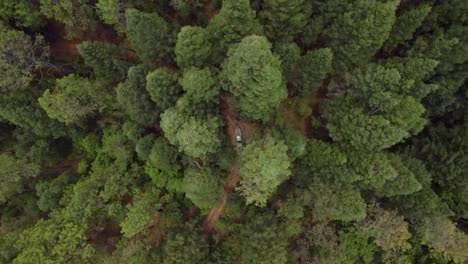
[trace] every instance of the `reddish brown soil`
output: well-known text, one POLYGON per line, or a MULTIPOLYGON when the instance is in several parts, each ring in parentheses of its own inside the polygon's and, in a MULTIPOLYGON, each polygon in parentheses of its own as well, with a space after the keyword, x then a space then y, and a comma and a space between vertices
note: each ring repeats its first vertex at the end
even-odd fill
MULTIPOLYGON (((231 192, 240 180, 239 169, 239 164, 235 163, 228 170, 229 174, 226 180, 223 195, 219 199, 219 203, 218 207, 213 208, 209 210, 205 218, 203 225, 206 233, 211 233, 215 228, 215 224, 216 222, 222 214, 224 209, 226 208, 226 202, 228 194, 231 192)), ((253 125, 239 120, 230 102, 230 99, 227 94, 223 92, 220 96, 220 104, 223 114, 225 121, 225 126, 226 132, 231 142, 231 144, 236 150, 238 155, 240 151, 236 145, 235 132, 235 128, 239 127, 244 135, 248 131, 253 129, 253 125)))
POLYGON ((65 159, 55 163, 55 164, 50 167, 42 169, 40 176, 46 176, 44 177, 54 176, 52 177, 58 176, 66 171, 69 171, 72 175, 76 175, 77 173, 77 167, 81 160, 80 159, 76 160, 71 160, 65 159))
POLYGON ((159 227, 159 213, 157 212, 155 212, 153 216, 153 225, 150 227, 148 235, 148 244, 154 246, 159 245, 160 241, 162 236, 161 231, 159 227))
POLYGON ((121 234, 121 231, 119 225, 115 223, 108 219, 105 223, 104 227, 101 231, 92 233, 88 236, 89 238, 89 242, 94 245, 95 245, 99 248, 103 249, 109 253, 113 251, 114 250, 117 243, 121 234))
POLYGON ((50 44, 50 52, 51 56, 57 59, 68 61, 72 61, 75 57, 79 55, 77 45, 87 40, 100 41, 114 43, 120 43, 121 41, 115 31, 109 26, 101 24, 97 27, 95 31, 91 32, 83 32, 80 37, 72 40, 68 40, 63 37, 66 35, 64 25, 58 22, 53 20, 48 20, 47 27, 48 31, 46 34, 47 39, 50 44))

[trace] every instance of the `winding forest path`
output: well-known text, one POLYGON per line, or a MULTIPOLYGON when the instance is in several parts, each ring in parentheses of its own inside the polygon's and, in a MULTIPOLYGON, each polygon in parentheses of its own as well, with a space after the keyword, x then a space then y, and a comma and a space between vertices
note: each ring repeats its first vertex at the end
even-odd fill
MULTIPOLYGON (((215 228, 215 224, 216 222, 222 214, 227 205, 227 199, 228 195, 234 188, 240 180, 239 168, 239 164, 235 162, 228 170, 229 173, 224 187, 224 191, 222 195, 219 199, 219 203, 218 207, 211 208, 205 218, 203 225, 206 233, 211 233, 215 228)), ((226 132, 232 145, 235 149, 237 154, 240 155, 240 149, 236 145, 236 141, 235 130, 238 126, 241 129, 242 133, 252 128, 252 125, 242 121, 238 120, 227 93, 223 92, 220 95, 220 104, 222 113, 225 120, 225 126, 226 132)))

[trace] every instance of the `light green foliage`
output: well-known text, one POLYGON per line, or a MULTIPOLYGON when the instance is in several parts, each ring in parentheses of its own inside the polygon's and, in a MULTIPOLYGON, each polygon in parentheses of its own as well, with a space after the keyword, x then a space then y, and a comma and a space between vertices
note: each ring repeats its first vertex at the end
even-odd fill
POLYGON ((141 12, 135 9, 126 9, 127 35, 131 46, 144 62, 150 62, 165 55, 169 50, 173 42, 170 25, 156 13, 147 13, 141 12))
POLYGON ((256 19, 255 11, 251 9, 249 0, 226 0, 222 2, 222 7, 219 13, 211 19, 207 28, 209 34, 214 45, 214 53, 221 53, 217 56, 224 56, 230 45, 241 41, 245 37, 254 34, 261 35, 263 30, 261 25, 256 19))
POLYGON ((396 18, 395 22, 390 33, 389 37, 384 46, 386 51, 390 51, 398 45, 408 40, 412 39, 415 32, 421 25, 426 16, 428 15, 431 10, 431 5, 424 3, 406 11, 396 18))
POLYGON ((49 117, 56 119, 68 125, 82 125, 89 118, 96 114, 99 107, 98 103, 95 99, 103 99, 96 96, 91 96, 91 90, 96 89, 92 92, 98 95, 106 92, 102 83, 92 81, 86 78, 79 77, 72 74, 57 80, 57 84, 54 91, 46 90, 38 100, 39 104, 47 113, 49 117))
POLYGON ((341 259, 341 263, 347 264, 362 263, 369 264, 373 262, 375 253, 378 249, 374 243, 368 241, 368 237, 362 234, 357 232, 352 228, 348 232, 340 231, 339 234, 338 239, 340 243, 339 247, 343 253, 341 259))
POLYGON ((16 90, 25 89, 33 79, 34 77, 33 71, 38 69, 42 63, 46 62, 48 54, 44 40, 39 34, 35 39, 32 39, 22 31, 11 29, 4 25, 0 21, 0 92, 4 93, 9 91, 16 90))
POLYGON ((125 12, 125 2, 121 0, 99 0, 96 4, 97 10, 97 14, 102 21, 107 24, 112 25, 117 32, 122 35, 124 34, 126 29, 125 12))
POLYGON ((54 19, 64 24, 66 31, 66 38, 72 39, 78 36, 80 32, 87 31, 92 31, 96 27, 97 23, 95 16, 95 12, 91 4, 91 0, 40 0, 40 7, 41 13, 50 19, 54 19))
POLYGON ((40 168, 35 164, 31 163, 24 159, 5 154, 0 154, 0 203, 4 203, 14 195, 20 193, 24 190, 24 187, 31 178, 35 177, 40 173, 40 168))
POLYGON ((243 242, 241 246, 241 259, 242 263, 257 263, 261 264, 274 263, 282 264, 287 263, 288 258, 287 243, 287 238, 284 232, 284 224, 280 223, 274 215, 268 213, 260 215, 253 215, 241 231, 241 241, 243 242))
POLYGON ((325 78, 327 74, 331 72, 332 68, 332 60, 333 56, 332 51, 328 48, 324 48, 320 49, 308 51, 300 60, 299 65, 299 83, 295 85, 301 86, 299 94, 304 95, 309 95, 315 92, 319 89, 323 79, 325 78))
POLYGON ((85 41, 78 45, 79 51, 84 60, 86 65, 91 66, 98 77, 102 77, 108 80, 115 82, 125 79, 128 69, 130 65, 127 60, 125 49, 121 46, 110 43, 102 42, 85 41))
POLYGON ((177 37, 177 40, 175 48, 176 59, 177 63, 180 68, 185 69, 192 67, 201 67, 205 62, 211 52, 212 44, 210 43, 208 33, 206 29, 199 27, 186 26, 182 28, 177 37))
POLYGON ((143 232, 153 223, 154 219, 154 215, 157 209, 161 209, 161 205, 158 203, 159 197, 159 192, 155 189, 150 189, 138 193, 134 196, 133 201, 130 205, 127 205, 128 212, 124 221, 120 224, 122 231, 124 237, 129 238, 139 233, 143 232))
POLYGON ((126 195, 131 195, 133 190, 143 183, 144 181, 148 179, 144 173, 143 168, 135 163, 131 164, 130 168, 126 171, 127 167, 122 165, 126 165, 126 163, 120 160, 107 164, 107 167, 97 173, 105 177, 105 182, 103 190, 100 192, 100 196, 106 201, 110 201, 116 199, 120 199, 126 195))
POLYGON ((411 236, 408 229, 408 223, 405 222, 403 216, 398 216, 395 211, 388 211, 379 207, 376 203, 371 203, 368 208, 367 213, 367 217, 361 221, 354 223, 357 231, 368 237, 372 238, 376 245, 382 248, 383 250, 388 251, 395 249, 405 250, 410 248, 408 240, 411 236))
POLYGON ((214 116, 209 117, 203 120, 188 116, 183 113, 177 108, 170 108, 161 115, 161 127, 165 133, 165 136, 171 144, 179 146, 179 150, 184 152, 190 156, 195 157, 202 157, 208 153, 215 153, 219 147, 221 142, 219 136, 221 125, 219 118, 214 116))
POLYGON ((62 209, 51 212, 48 218, 39 220, 33 225, 27 228, 23 229, 19 237, 15 243, 15 247, 20 253, 13 261, 13 263, 33 263, 37 262, 48 263, 62 263, 66 262, 79 263, 85 263, 90 261, 95 251, 93 247, 89 244, 86 234, 91 220, 95 219, 97 210, 102 206, 101 201, 97 196, 100 185, 96 175, 90 175, 77 183, 67 190, 60 203, 62 205, 67 205, 62 209))
POLYGON ((468 241, 468 236, 453 223, 449 218, 443 217, 439 217, 437 218, 426 218, 422 227, 423 235, 423 243, 443 254, 447 258, 452 260, 456 263, 465 263, 468 259, 467 249, 468 241))
POLYGON ((181 93, 181 89, 178 83, 178 74, 169 70, 166 68, 159 68, 149 73, 146 78, 147 82, 146 84, 146 88, 151 98, 161 110, 165 110, 175 105, 177 98, 181 93))
POLYGON ((57 218, 52 220, 40 220, 33 226, 23 231, 15 245, 15 247, 22 252, 14 259, 12 263, 17 264, 23 264, 39 262, 42 263, 55 263, 68 261, 73 262, 85 262, 89 261, 94 253, 94 248, 86 242, 86 235, 83 226, 72 222, 60 223, 57 218))
POLYGON ((366 205, 358 190, 348 184, 338 184, 315 180, 309 187, 312 196, 306 200, 306 204, 310 204, 313 208, 314 216, 318 219, 325 221, 335 220, 346 221, 353 221, 363 219, 366 215, 365 208, 366 210, 366 205))
POLYGON ((169 233, 165 239, 162 250, 163 254, 163 264, 177 264, 194 263, 192 264, 204 263, 206 257, 208 253, 208 245, 201 232, 200 229, 191 224, 187 224, 179 230, 175 230, 169 233))
POLYGON ((0 19, 8 22, 12 22, 18 27, 23 27, 30 28, 35 30, 41 27, 45 23, 44 19, 40 13, 38 9, 37 3, 27 0, 7 1, 8 0, 0 2, 0 19))
POLYGON ((184 96, 189 98, 190 101, 194 103, 203 105, 212 102, 217 101, 217 97, 219 92, 217 86, 215 86, 215 81, 209 68, 199 69, 191 68, 184 72, 182 77, 179 82, 185 92, 184 96))
POLYGON ((290 40, 295 37, 295 35, 302 32, 307 23, 307 21, 311 13, 311 5, 308 1, 302 0, 265 0, 263 3, 263 8, 259 15, 260 18, 265 26, 265 32, 269 39, 273 41, 277 41, 280 39, 285 39, 290 40))
POLYGON ((268 198, 276 191, 277 187, 291 175, 290 167, 291 165, 290 160, 287 154, 287 147, 282 140, 277 139, 267 135, 263 139, 254 141, 246 146, 242 151, 240 161, 241 189, 242 193, 246 200, 246 204, 254 204, 260 206, 265 206, 268 198))
POLYGON ((207 209, 212 208, 217 206, 218 199, 221 195, 222 189, 221 173, 218 171, 207 167, 202 169, 197 170, 193 169, 186 169, 184 178, 182 184, 182 190, 186 193, 186 197, 188 197, 195 205, 201 209, 207 209))
POLYGON ((348 5, 345 12, 334 20, 331 26, 325 33, 330 39, 330 45, 334 54, 334 70, 344 69, 353 65, 361 65, 366 63, 382 45, 388 37, 395 19, 395 10, 399 2, 394 0, 383 3, 376 0, 358 0, 348 5))
POLYGON ((282 72, 286 79, 290 79, 295 68, 300 59, 301 50, 298 45, 294 42, 288 42, 284 43, 275 44, 273 48, 275 54, 280 58, 282 72))
POLYGON ((223 64, 222 78, 223 80, 223 88, 234 94, 235 103, 241 114, 252 119, 265 121, 269 119, 272 112, 276 110, 283 99, 287 98, 287 93, 282 77, 279 58, 271 53, 271 45, 265 37, 255 36, 250 36, 243 39, 239 45, 233 47, 229 50, 228 57, 223 64))
POLYGON ((71 178, 68 173, 64 173, 56 178, 50 181, 42 181, 35 185, 36 193, 37 197, 39 198, 37 202, 39 209, 45 212, 50 211, 57 208, 59 203, 59 200, 62 196, 64 190, 70 182, 71 178))
POLYGON ((180 149, 190 156, 195 157, 201 157, 209 153, 215 153, 220 146, 221 145, 221 141, 219 136, 221 125, 219 118, 215 117, 212 117, 205 120, 198 120, 194 118, 190 118, 185 123, 181 125, 180 129, 176 135, 177 139, 177 143, 180 149))
POLYGON ((141 65, 130 67, 128 74, 128 79, 122 83, 120 83, 116 90, 117 94, 117 99, 131 119, 143 125, 149 125, 155 123, 158 118, 159 111, 151 100, 145 88, 146 86, 146 77, 148 70, 145 66, 141 65))

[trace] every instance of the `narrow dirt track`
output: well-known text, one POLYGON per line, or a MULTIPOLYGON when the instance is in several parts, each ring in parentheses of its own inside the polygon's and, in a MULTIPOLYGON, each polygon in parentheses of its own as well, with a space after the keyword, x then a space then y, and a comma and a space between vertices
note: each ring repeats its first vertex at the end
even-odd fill
MULTIPOLYGON (((226 180, 223 195, 219 199, 219 206, 209 210, 205 218, 203 225, 206 233, 211 233, 215 228, 215 224, 223 212, 226 207, 227 196, 234 188, 240 180, 239 169, 239 164, 237 163, 231 166, 228 170, 229 174, 226 180)), ((229 98, 227 94, 223 92, 220 96, 220 102, 221 110, 223 114, 225 121, 225 126, 226 132, 229 137, 231 144, 235 149, 238 155, 241 151, 236 147, 235 130, 236 126, 240 128, 243 133, 252 125, 250 125, 244 122, 238 120, 229 98)))

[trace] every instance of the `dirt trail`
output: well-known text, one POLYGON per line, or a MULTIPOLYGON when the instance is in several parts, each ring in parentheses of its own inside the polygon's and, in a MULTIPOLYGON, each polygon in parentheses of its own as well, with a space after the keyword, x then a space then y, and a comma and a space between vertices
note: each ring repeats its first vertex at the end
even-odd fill
MULTIPOLYGON (((240 180, 239 169, 239 164, 237 163, 231 166, 228 170, 229 172, 224 189, 223 195, 219 199, 219 206, 209 210, 204 221, 203 225, 206 233, 211 233, 215 228, 215 224, 223 212, 226 207, 227 196, 234 188, 240 180)), ((231 145, 236 149, 237 155, 241 151, 236 147, 235 130, 236 127, 239 127, 243 133, 249 129, 251 129, 252 125, 238 120, 229 98, 227 94, 223 92, 220 96, 220 102, 221 110, 223 114, 225 121, 225 126, 226 132, 231 142, 231 145)))

